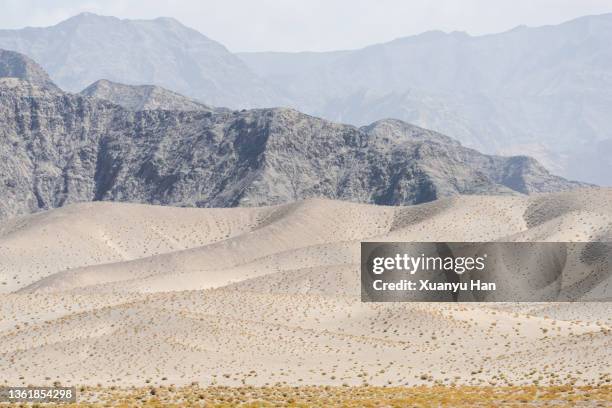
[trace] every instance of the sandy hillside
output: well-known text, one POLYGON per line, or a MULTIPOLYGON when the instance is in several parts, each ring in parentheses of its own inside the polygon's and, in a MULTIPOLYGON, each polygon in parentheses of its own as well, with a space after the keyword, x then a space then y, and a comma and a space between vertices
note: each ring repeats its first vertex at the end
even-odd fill
POLYGON ((189 209, 113 203, 81 204, 8 221, 0 226, 0 378, 9 384, 48 383, 58 380, 65 384, 142 385, 149 383, 254 385, 277 384, 377 384, 538 384, 561 383, 596 384, 609 382, 612 363, 612 303, 514 304, 464 304, 428 303, 366 304, 359 301, 359 242, 364 241, 609 241, 612 234, 612 189, 589 189, 566 193, 515 197, 463 196, 412 207, 384 207, 323 200, 310 200, 276 207, 221 209, 189 209))

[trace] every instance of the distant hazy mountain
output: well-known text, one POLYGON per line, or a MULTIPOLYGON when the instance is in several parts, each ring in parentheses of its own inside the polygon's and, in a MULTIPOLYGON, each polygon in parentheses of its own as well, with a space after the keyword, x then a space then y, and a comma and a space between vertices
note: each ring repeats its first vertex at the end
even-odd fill
POLYGON ((78 92, 101 78, 125 84, 149 84, 158 85, 215 106, 247 107, 252 106, 272 106, 278 99, 262 80, 251 72, 241 60, 220 44, 170 18, 160 18, 153 20, 126 20, 83 13, 51 27, 13 30, 0 30, 0 48, 17 51, 27 55, 41 64, 59 86, 65 90, 78 92))
POLYGON ((550 168, 572 177, 612 185, 612 164, 609 147, 612 140, 612 14, 580 18, 560 25, 534 28, 521 27, 499 34, 473 37, 463 33, 430 32, 352 51, 317 53, 249 53, 240 55, 254 71, 272 83, 292 101, 295 108, 329 119, 362 125, 383 117, 395 117, 457 137, 469 146, 490 152, 530 154, 539 158, 550 168), (580 161, 586 156, 591 160, 586 166, 580 161))
POLYGON ((87 96, 110 101, 127 109, 136 111, 141 110, 163 109, 168 110, 197 110, 212 111, 213 108, 179 94, 157 86, 151 85, 127 85, 113 82, 106 80, 99 80, 82 91, 80 95, 87 96))
POLYGON ((449 137, 396 120, 383 120, 361 128, 330 122, 284 108, 234 111, 168 110, 135 111, 102 99, 64 93, 60 90, 11 77, 0 79, 0 209, 0 219, 61 206, 72 202, 109 200, 185 206, 220 207, 285 203, 311 197, 322 197, 388 205, 420 203, 455 194, 512 194, 567 190, 581 185, 550 174, 534 160, 523 156, 511 157, 488 156, 464 147, 449 137))

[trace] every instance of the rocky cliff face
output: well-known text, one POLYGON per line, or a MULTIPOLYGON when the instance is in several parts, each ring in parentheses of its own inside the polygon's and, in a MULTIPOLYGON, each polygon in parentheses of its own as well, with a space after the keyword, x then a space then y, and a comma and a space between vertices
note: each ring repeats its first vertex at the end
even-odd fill
POLYGON ((133 111, 104 100, 69 94, 13 78, 0 81, 0 219, 81 201, 108 200, 183 206, 219 207, 284 203, 314 196, 389 205, 421 203, 452 194, 512 194, 564 190, 580 185, 551 175, 533 160, 522 157, 507 158, 484 155, 440 134, 393 120, 382 121, 361 128, 329 122, 288 109, 263 109, 240 111, 173 111, 159 110, 133 111))

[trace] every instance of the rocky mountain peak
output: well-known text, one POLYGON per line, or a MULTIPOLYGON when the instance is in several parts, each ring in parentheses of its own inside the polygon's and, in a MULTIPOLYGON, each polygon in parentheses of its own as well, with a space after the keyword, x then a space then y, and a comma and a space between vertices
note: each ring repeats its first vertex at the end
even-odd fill
POLYGON ((80 95, 107 100, 123 107, 129 110, 139 111, 140 110, 151 110, 158 109, 183 111, 188 110, 212 111, 213 108, 179 94, 158 86, 150 85, 127 85, 103 79, 94 83, 79 93, 80 95))
POLYGON ((51 80, 46 72, 33 60, 22 54, 12 51, 0 49, 0 78, 15 78, 23 80, 44 88, 57 89, 56 85, 51 80))
POLYGON ((59 86, 70 92, 79 92, 99 79, 104 78, 114 82, 131 85, 149 84, 159 86, 215 106, 245 107, 277 105, 281 97, 268 84, 252 72, 241 59, 230 52, 221 44, 171 18, 159 18, 151 20, 127 19, 85 13, 73 17, 54 26, 16 30, 0 30, 0 47, 20 52, 40 62, 59 86))
POLYGON ((397 119, 383 119, 359 128, 371 135, 384 140, 392 139, 396 144, 399 140, 411 142, 427 141, 458 146, 462 145, 458 141, 440 133, 413 125, 397 119))

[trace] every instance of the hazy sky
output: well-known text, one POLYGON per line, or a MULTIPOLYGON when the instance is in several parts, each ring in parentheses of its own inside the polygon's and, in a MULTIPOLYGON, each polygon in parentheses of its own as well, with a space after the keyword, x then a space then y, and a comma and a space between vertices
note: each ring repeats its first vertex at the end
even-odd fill
POLYGON ((126 18, 152 18, 162 16, 170 16, 222 43, 232 51, 288 51, 350 49, 434 29, 446 31, 465 31, 471 34, 480 34, 504 31, 522 24, 531 26, 554 24, 580 16, 612 12, 612 0, 353 0, 113 0, 0 0, 0 28, 20 28, 26 26, 48 26, 84 11, 126 18))

